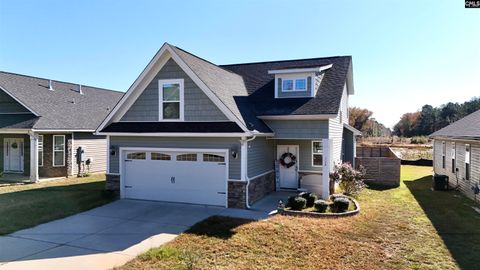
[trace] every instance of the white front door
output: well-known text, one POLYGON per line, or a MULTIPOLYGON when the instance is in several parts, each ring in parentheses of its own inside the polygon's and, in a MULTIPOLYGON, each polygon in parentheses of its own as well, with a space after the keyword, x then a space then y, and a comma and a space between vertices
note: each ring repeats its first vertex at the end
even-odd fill
MULTIPOLYGON (((277 161, 286 153, 290 153, 296 157, 295 165, 291 166, 292 167, 283 166, 279 163, 280 184, 280 188, 284 188, 297 189, 298 187, 298 179, 299 145, 277 145, 277 161)), ((291 160, 287 157, 284 161, 288 164, 291 160)))
POLYGON ((23 138, 5 138, 4 141, 4 170, 8 172, 15 172, 22 173, 24 170, 23 165, 24 143, 23 138))
POLYGON ((174 151, 166 149, 156 150, 144 150, 143 149, 126 151, 123 154, 124 174, 122 175, 123 179, 123 197, 127 198, 199 204, 222 206, 226 206, 227 198, 227 193, 228 157, 226 152, 211 151, 179 150, 174 151))

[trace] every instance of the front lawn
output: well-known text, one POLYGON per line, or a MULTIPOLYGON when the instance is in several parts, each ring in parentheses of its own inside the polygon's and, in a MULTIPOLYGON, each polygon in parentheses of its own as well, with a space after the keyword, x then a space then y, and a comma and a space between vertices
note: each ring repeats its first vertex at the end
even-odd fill
POLYGON ((213 217, 197 224, 188 231, 166 245, 151 250, 125 265, 122 269, 459 269, 478 269, 480 257, 480 216, 470 208, 474 203, 455 192, 435 192, 430 190, 431 182, 431 169, 424 167, 402 166, 402 182, 399 188, 382 190, 376 189, 367 189, 357 198, 361 206, 361 213, 354 217, 334 219, 322 219, 278 216, 259 222, 221 217, 213 217))
POLYGON ((114 199, 103 192, 105 185, 105 176, 101 174, 97 174, 84 178, 71 178, 31 184, 4 186, 0 187, 0 235, 5 234, 71 215, 105 204, 114 199))

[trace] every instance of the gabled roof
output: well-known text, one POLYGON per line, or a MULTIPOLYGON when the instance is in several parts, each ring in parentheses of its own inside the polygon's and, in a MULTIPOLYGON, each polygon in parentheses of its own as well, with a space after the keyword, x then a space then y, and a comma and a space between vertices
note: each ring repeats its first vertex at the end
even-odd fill
POLYGON ((479 111, 474 112, 439 130, 431 134, 430 137, 436 138, 440 137, 455 138, 476 139, 480 139, 480 109, 479 111))
POLYGON ((13 123, 4 123, 0 128, 21 128, 43 130, 95 130, 122 96, 123 93, 115 91, 87 86, 82 86, 83 95, 78 92, 79 86, 76 84, 58 81, 52 81, 53 91, 49 89, 49 80, 47 79, 17 74, 0 71, 0 91, 4 91, 11 96, 30 111, 33 115, 25 115, 21 122, 13 123))
POLYGON ((132 85, 117 106, 103 122, 97 130, 102 131, 109 125, 119 121, 121 117, 143 89, 145 82, 152 79, 166 61, 170 57, 179 65, 231 121, 235 122, 245 131, 257 131, 263 133, 271 133, 270 129, 258 116, 301 116, 322 115, 333 116, 338 114, 345 84, 349 94, 353 94, 352 69, 351 56, 346 56, 267 62, 226 65, 216 65, 175 46, 165 43, 132 85), (268 70, 309 68, 329 67, 322 69, 323 78, 316 91, 316 96, 308 98, 285 98, 275 99, 274 88, 274 74, 269 74, 268 70))

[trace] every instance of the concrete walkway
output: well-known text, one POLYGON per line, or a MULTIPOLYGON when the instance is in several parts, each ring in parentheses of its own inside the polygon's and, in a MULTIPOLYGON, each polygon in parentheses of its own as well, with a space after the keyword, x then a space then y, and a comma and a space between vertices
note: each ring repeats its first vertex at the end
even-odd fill
POLYGON ((0 237, 0 270, 12 269, 107 269, 124 264, 138 255, 153 247, 157 247, 171 240, 194 224, 213 215, 219 215, 260 220, 268 217, 268 213, 276 208, 279 199, 285 200, 287 193, 274 193, 261 200, 249 210, 235 209, 228 209, 217 207, 132 200, 120 200, 98 208, 62 219, 39 225, 29 229, 22 230, 6 236, 0 237))

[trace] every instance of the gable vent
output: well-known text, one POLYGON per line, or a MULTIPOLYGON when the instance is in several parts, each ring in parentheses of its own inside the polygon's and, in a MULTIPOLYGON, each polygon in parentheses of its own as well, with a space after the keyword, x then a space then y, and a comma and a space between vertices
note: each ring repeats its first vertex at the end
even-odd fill
POLYGON ((49 80, 49 85, 48 89, 52 91, 55 90, 53 88, 53 84, 52 80, 49 80))

